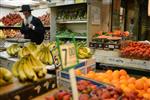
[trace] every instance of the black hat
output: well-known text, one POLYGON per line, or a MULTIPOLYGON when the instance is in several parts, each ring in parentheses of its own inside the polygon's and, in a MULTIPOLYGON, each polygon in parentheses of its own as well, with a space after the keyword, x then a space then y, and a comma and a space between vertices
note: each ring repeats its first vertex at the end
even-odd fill
POLYGON ((34 9, 31 9, 29 5, 22 5, 21 10, 18 12, 28 11, 32 11, 34 9))

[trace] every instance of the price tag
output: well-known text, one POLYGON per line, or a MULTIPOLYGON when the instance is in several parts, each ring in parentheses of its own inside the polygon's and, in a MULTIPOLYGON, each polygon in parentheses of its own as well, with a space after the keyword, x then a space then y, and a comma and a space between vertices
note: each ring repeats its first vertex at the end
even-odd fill
POLYGON ((114 49, 114 45, 109 45, 108 48, 114 49))
POLYGON ((68 43, 60 46, 60 51, 62 63, 63 68, 69 67, 77 64, 76 50, 75 45, 72 43, 68 43))

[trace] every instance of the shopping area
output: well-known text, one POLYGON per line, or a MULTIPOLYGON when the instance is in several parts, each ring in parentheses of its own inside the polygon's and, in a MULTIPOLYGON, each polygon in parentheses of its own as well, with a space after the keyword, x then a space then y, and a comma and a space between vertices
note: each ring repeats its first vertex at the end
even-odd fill
POLYGON ((150 100, 150 0, 26 0, 22 1, 18 0, 1 0, 0 3, 0 100, 150 100), (42 43, 41 41, 42 34, 42 30, 44 30, 42 43), (27 34, 30 37, 26 37, 27 34))

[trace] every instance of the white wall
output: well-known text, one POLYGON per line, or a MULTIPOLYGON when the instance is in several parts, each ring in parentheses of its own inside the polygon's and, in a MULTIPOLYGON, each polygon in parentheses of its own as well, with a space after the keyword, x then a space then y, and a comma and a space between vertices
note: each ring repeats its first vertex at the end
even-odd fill
POLYGON ((14 12, 14 10, 9 8, 4 8, 0 7, 0 19, 4 16, 5 16, 10 13, 14 12))

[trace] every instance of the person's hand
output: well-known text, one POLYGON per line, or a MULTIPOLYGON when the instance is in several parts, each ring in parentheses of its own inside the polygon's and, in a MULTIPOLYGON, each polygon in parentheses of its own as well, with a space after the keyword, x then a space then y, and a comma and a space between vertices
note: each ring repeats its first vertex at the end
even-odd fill
POLYGON ((25 36, 23 34, 19 33, 17 33, 16 36, 18 38, 23 38, 25 36))
POLYGON ((33 24, 29 24, 28 26, 29 28, 34 30, 35 26, 33 24))

